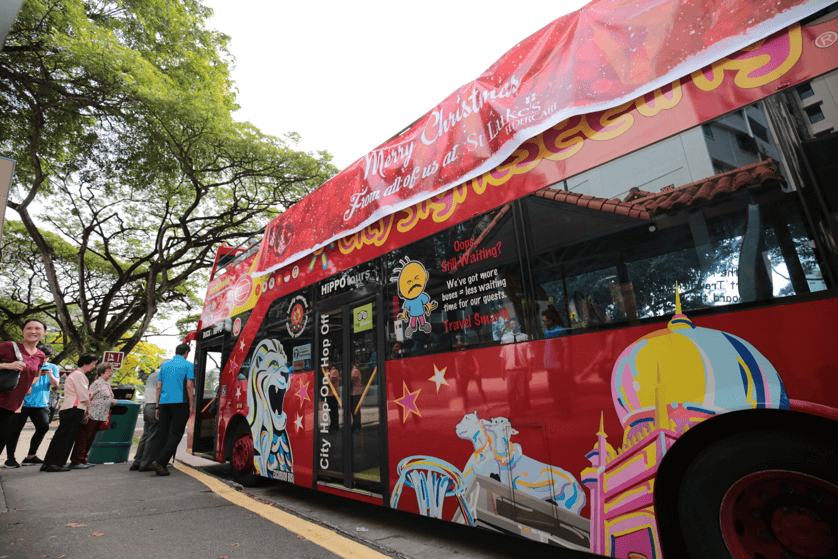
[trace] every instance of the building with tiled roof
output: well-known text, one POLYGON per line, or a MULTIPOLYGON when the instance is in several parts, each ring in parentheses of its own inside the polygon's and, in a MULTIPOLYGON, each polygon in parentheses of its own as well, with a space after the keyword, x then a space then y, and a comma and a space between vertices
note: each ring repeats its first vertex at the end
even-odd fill
POLYGON ((743 189, 755 189, 768 184, 780 184, 785 182, 774 160, 767 160, 704 179, 677 188, 668 187, 657 193, 648 192, 632 186, 626 199, 606 199, 553 188, 548 188, 535 192, 535 196, 581 207, 641 219, 646 219, 684 207, 708 201, 743 189))

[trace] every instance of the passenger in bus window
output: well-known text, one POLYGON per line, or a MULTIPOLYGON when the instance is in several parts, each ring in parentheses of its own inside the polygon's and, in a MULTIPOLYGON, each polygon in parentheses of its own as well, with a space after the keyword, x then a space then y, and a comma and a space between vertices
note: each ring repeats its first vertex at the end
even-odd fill
POLYGON ((361 426, 360 410, 356 410, 360 401, 361 396, 363 392, 362 374, 361 372, 358 358, 356 356, 355 362, 351 371, 351 390, 352 420, 352 430, 359 430, 361 426))
POLYGON ((328 375, 330 383, 329 395, 325 398, 329 408, 329 416, 330 420, 329 427, 329 432, 334 432, 338 430, 339 426, 339 406, 336 394, 340 394, 340 372, 330 359, 328 362, 328 375))
POLYGON ((506 344, 525 341, 529 338, 527 335, 521 332, 519 323, 517 317, 513 317, 504 323, 504 329, 500 339, 502 344, 506 344))
MULTIPOLYGON (((505 326, 507 321, 502 318, 503 317, 498 316, 497 322, 492 323, 491 330, 492 328, 492 339, 495 341, 500 341, 506 330, 505 326)), ((502 309, 496 306, 491 309, 490 314, 500 315, 502 309)))
POLYGON ((558 313, 551 304, 546 310, 542 312, 542 324, 544 328, 544 338, 550 338, 560 336, 566 333, 566 329, 561 325, 561 319, 558 313))
POLYGON ((572 307, 571 311, 575 316, 580 327, 589 328, 611 322, 605 310, 593 296, 586 297, 579 291, 575 291, 573 297, 572 307))
POLYGON ((378 356, 377 352, 373 347, 372 343, 368 343, 366 347, 367 353, 369 354, 369 358, 367 362, 366 366, 373 369, 378 366, 378 356))
POLYGON ((388 356, 388 360, 400 359, 402 356, 402 345, 400 341, 395 341, 392 345, 391 350, 388 356))

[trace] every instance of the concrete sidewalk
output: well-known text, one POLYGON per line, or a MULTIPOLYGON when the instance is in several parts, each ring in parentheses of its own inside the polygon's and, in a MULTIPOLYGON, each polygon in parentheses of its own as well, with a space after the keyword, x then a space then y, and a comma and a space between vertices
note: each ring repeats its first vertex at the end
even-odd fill
POLYGON ((129 472, 127 464, 102 465, 93 468, 62 473, 43 473, 34 467, 6 470, 2 483, 8 512, 0 515, 0 557, 5 559, 60 558, 110 559, 129 556, 218 558, 291 557, 335 557, 331 553, 220 497, 200 482, 174 468, 168 477, 129 472))
MULTIPOLYGON (((0 559, 61 558, 111 559, 125 556, 219 558, 289 557, 326 558, 336 556, 323 548, 216 494, 203 483, 172 467, 170 476, 128 471, 130 463, 99 464, 90 469, 56 473, 41 473, 38 467, 3 468, 0 493, 0 559)), ((185 453, 182 444, 177 459, 198 466, 211 463, 185 453)), ((22 434, 19 448, 26 450, 32 426, 22 434)), ((38 453, 42 456, 48 444, 46 439, 38 453)))

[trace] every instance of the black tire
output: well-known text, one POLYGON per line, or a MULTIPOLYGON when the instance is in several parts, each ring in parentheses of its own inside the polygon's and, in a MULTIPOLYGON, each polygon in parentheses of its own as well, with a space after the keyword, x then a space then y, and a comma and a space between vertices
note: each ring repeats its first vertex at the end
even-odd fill
MULTIPOLYGON (((728 490, 745 478, 761 472, 782 471, 810 476, 838 486, 838 447, 834 441, 834 433, 812 433, 764 430, 756 432, 738 433, 712 443, 684 470, 678 494, 677 515, 685 552, 693 559, 741 557, 776 559, 755 550, 733 555, 724 541, 723 529, 729 534, 743 532, 740 522, 722 527, 722 506, 742 498, 738 490, 725 500, 728 490)), ((834 499, 830 499, 833 504, 816 510, 836 534, 834 499)), ((761 532, 761 537, 779 542, 769 527, 761 532)), ((833 547, 832 552, 819 557, 838 557, 838 551, 833 547)), ((778 551, 776 558, 795 557, 800 555, 786 555, 778 551)), ((764 474, 770 478, 778 474, 764 474)))

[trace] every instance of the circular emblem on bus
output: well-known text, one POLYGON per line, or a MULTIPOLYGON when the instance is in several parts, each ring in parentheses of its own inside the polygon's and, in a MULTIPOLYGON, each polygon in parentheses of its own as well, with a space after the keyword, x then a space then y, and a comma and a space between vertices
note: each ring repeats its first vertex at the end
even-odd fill
POLYGON ((232 331, 234 336, 238 336, 240 334, 241 330, 242 323, 240 318, 236 318, 234 322, 232 331))
POLYGON ((831 31, 827 31, 818 36, 814 41, 815 45, 819 48, 826 48, 831 46, 838 42, 838 33, 831 31))
POLYGON ((269 289, 273 289, 275 285, 275 278, 273 277, 271 277, 268 283, 268 285, 269 289))
POLYGON ((277 256, 281 256, 285 253, 294 234, 294 227, 290 224, 279 224, 273 231, 271 237, 271 244, 273 245, 274 251, 277 256))
POLYGON ((307 312, 307 302, 303 296, 298 295, 291 300, 288 309, 288 316, 287 329, 290 335, 295 338, 300 336, 305 329, 308 317, 307 312))
POLYGON ((298 277, 299 273, 299 266, 295 265, 292 270, 292 276, 295 280, 298 277))
POLYGON ((250 297, 253 286, 253 281, 251 277, 247 275, 245 275, 238 280, 235 286, 233 294, 233 301, 236 306, 240 306, 246 303, 250 297))

